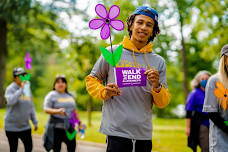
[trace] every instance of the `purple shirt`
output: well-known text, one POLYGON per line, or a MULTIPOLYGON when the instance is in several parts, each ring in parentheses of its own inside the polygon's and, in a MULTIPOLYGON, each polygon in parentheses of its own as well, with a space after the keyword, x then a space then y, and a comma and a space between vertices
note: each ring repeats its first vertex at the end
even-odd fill
MULTIPOLYGON (((205 90, 204 92, 201 88, 197 88, 193 90, 192 91, 189 95, 187 99, 186 108, 187 111, 195 111, 203 113, 207 115, 207 113, 206 112, 202 112, 204 102, 205 94, 205 90)), ((207 120, 203 122, 202 125, 204 125, 208 127, 209 127, 209 120, 207 120)))

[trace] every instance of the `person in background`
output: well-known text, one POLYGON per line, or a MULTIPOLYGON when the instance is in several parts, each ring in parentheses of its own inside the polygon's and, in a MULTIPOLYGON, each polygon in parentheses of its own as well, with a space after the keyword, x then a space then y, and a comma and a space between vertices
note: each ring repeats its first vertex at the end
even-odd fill
POLYGON ((70 117, 72 112, 76 113, 77 118, 80 122, 76 108, 76 103, 74 97, 69 93, 68 92, 67 85, 67 81, 64 75, 57 75, 54 82, 53 89, 53 90, 48 93, 45 98, 44 105, 44 111, 49 114, 50 114, 50 119, 48 123, 49 126, 53 125, 53 132, 51 133, 46 133, 50 135, 48 135, 44 136, 47 137, 52 138, 51 141, 53 145, 51 147, 47 147, 48 143, 44 144, 45 147, 48 152, 51 148, 52 149, 56 152, 60 152, 61 148, 61 143, 64 142, 67 146, 67 148, 68 152, 75 152, 76 146, 76 141, 75 136, 73 139, 69 139, 66 134, 66 124, 67 122, 65 120, 70 117))
POLYGON ((220 59, 218 72, 215 75, 211 76, 208 82, 206 89, 205 102, 204 100, 203 112, 208 112, 209 117, 210 121, 210 129, 209 138, 210 148, 210 152, 227 152, 228 148, 228 128, 227 124, 228 120, 227 95, 228 96, 227 92, 228 86, 228 44, 225 44, 221 50, 220 55, 220 59))
POLYGON ((193 90, 192 90, 187 99, 186 106, 186 112, 187 110, 186 117, 186 133, 188 137, 188 146, 195 152, 197 151, 197 145, 199 145, 202 151, 203 152, 209 152, 209 121, 208 114, 204 112, 202 112, 204 102, 205 94, 205 88, 208 80, 211 75, 210 72, 206 71, 201 71, 196 74, 196 75, 194 79, 192 80, 191 85, 193 90))
POLYGON ((10 148, 10 152, 17 152, 18 144, 18 139, 22 139, 20 140, 24 143, 25 152, 31 152, 33 147, 32 140, 31 131, 31 127, 28 120, 32 120, 32 122, 35 128, 35 132, 38 128, 38 122, 36 118, 35 111, 33 103, 31 94, 26 94, 31 90, 25 90, 25 88, 30 89, 30 87, 24 87, 30 83, 26 81, 21 82, 19 76, 24 76, 27 74, 23 68, 19 67, 13 70, 13 81, 7 88, 5 93, 5 97, 7 102, 7 110, 5 116, 5 125, 4 123, 6 135, 7 136, 10 148))

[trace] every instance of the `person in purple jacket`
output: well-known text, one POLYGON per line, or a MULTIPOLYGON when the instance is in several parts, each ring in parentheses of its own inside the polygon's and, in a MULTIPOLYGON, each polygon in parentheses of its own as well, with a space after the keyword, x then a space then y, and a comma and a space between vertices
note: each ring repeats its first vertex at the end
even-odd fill
POLYGON ((207 81, 211 75, 211 73, 207 71, 199 71, 194 78, 191 83, 192 90, 187 99, 186 106, 186 133, 188 137, 188 146, 195 152, 197 151, 197 145, 199 145, 202 151, 203 152, 209 152, 209 118, 207 113, 203 112, 202 111, 204 102, 205 94, 205 86, 206 88, 207 81))

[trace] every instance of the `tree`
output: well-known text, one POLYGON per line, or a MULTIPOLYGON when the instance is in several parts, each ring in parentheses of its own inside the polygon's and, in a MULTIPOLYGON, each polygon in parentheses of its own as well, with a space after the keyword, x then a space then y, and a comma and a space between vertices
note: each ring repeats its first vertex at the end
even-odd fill
MULTIPOLYGON (((72 87, 73 85, 73 90, 76 90, 77 94, 77 99, 76 97, 78 107, 85 110, 85 108, 87 108, 88 114, 88 125, 90 126, 92 125, 91 114, 92 116, 93 105, 94 99, 88 95, 85 85, 85 77, 90 74, 90 72, 92 68, 100 54, 98 46, 99 46, 100 42, 96 40, 97 39, 90 36, 84 37, 80 36, 82 37, 76 37, 71 39, 71 44, 67 51, 65 60, 67 60, 66 65, 72 67, 67 70, 66 71, 67 75, 72 78, 71 81, 72 87)), ((100 103, 100 107, 102 103, 101 101, 95 101, 100 103)))
POLYGON ((5 78, 6 60, 8 51, 7 46, 7 27, 9 23, 14 23, 18 21, 22 15, 26 15, 31 8, 31 0, 2 0, 0 3, 0 107, 3 107, 4 101, 4 86, 5 78))
POLYGON ((183 30, 185 23, 186 25, 186 20, 189 20, 190 16, 189 17, 190 12, 190 8, 192 4, 192 1, 179 0, 175 0, 177 8, 177 11, 179 15, 180 32, 181 34, 181 48, 180 52, 182 60, 182 64, 183 78, 183 85, 184 95, 185 101, 186 101, 188 94, 189 90, 188 89, 188 82, 187 78, 188 76, 187 57, 187 53, 185 41, 183 34, 183 30))
MULTIPOLYGON (((31 0, 2 0, 0 3, 0 63, 0 107, 3 107, 4 103, 4 89, 6 68, 6 64, 7 56, 11 53, 7 50, 11 50, 15 45, 8 45, 9 43, 8 36, 12 36, 13 40, 12 44, 16 44, 17 41, 21 42, 16 46, 19 48, 23 48, 23 50, 19 50, 18 54, 25 53, 27 48, 31 47, 29 41, 35 42, 37 45, 41 40, 43 45, 51 44, 53 48, 54 41, 52 37, 56 34, 61 34, 57 37, 65 36, 66 32, 62 29, 64 29, 61 23, 55 24, 58 13, 62 11, 70 12, 74 11, 75 1, 67 1, 63 0, 58 2, 67 3, 69 6, 69 8, 62 8, 55 5, 57 2, 53 2, 46 6, 42 6, 39 2, 35 2, 31 0), (45 35, 41 35, 38 31, 39 31, 45 35), (26 44, 25 46, 21 45, 22 43, 26 44), (33 41, 35 38, 38 42, 33 41), (38 18, 34 20, 34 16, 38 18), (26 39, 26 35, 29 39, 26 39)), ((33 53, 37 55, 36 51, 39 52, 41 48, 34 48, 33 53)))
POLYGON ((201 0, 197 0, 199 1, 194 1, 195 10, 197 11, 197 22, 194 28, 196 28, 200 34, 196 36, 200 37, 199 39, 203 46, 204 46, 200 55, 207 60, 214 60, 219 58, 219 54, 221 49, 223 45, 228 44, 228 38, 226 34, 227 32, 228 34, 228 13, 227 11, 228 1, 224 0, 207 0, 205 1, 201 0))

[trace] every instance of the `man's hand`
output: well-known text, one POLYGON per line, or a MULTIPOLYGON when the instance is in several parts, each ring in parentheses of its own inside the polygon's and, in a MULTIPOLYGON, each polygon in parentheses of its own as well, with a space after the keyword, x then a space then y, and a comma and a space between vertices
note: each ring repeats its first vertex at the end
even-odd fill
POLYGON ((151 70, 147 70, 144 74, 148 75, 147 76, 147 79, 152 83, 152 87, 156 89, 157 88, 159 87, 159 72, 157 70, 149 69, 151 70))
POLYGON ((21 86, 19 86, 23 89, 26 82, 27 81, 23 81, 22 83, 21 81, 21 86))
POLYGON ((116 84, 112 83, 110 84, 108 84, 105 88, 105 100, 107 100, 111 98, 113 96, 119 96, 123 93, 122 92, 116 84))

